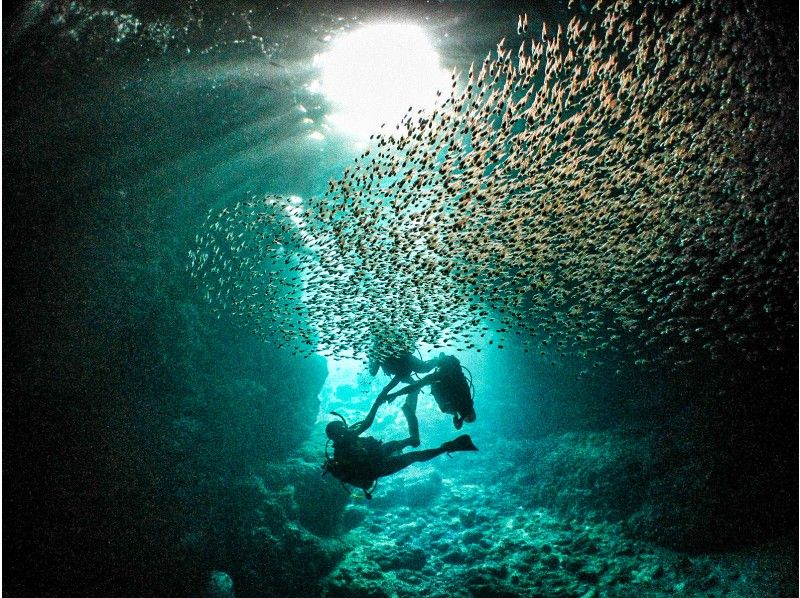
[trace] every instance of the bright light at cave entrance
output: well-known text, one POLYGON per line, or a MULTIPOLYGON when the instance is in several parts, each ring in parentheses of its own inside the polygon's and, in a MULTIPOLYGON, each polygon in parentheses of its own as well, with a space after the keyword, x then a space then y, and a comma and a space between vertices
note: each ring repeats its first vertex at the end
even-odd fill
POLYGON ((322 91, 337 110, 329 116, 330 121, 342 130, 361 138, 377 131, 382 123, 396 124, 411 105, 415 110, 432 107, 435 103, 437 89, 442 91, 442 97, 449 92, 449 73, 440 67, 438 55, 419 26, 408 24, 375 24, 355 31, 333 42, 329 52, 316 56, 314 62, 322 70, 321 79, 313 87, 322 91))

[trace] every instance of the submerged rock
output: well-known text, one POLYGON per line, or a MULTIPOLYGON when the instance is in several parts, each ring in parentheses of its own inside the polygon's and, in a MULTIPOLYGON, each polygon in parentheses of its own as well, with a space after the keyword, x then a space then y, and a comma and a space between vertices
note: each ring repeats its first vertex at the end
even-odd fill
POLYGON ((402 550, 379 557, 377 563, 382 570, 386 571, 398 569, 420 570, 425 566, 427 559, 425 552, 419 548, 414 548, 410 550, 402 550))
POLYGON ((228 574, 222 571, 211 571, 207 588, 206 598, 234 598, 235 596, 233 579, 228 574))
POLYGON ((442 477, 437 471, 433 470, 426 473, 402 478, 381 481, 382 492, 375 497, 374 503, 379 506, 386 506, 390 508, 397 506, 402 506, 414 508, 421 508, 429 505, 442 493, 442 477))
POLYGON ((342 526, 345 531, 348 531, 356 527, 362 523, 369 513, 368 509, 358 506, 348 505, 342 514, 342 526))

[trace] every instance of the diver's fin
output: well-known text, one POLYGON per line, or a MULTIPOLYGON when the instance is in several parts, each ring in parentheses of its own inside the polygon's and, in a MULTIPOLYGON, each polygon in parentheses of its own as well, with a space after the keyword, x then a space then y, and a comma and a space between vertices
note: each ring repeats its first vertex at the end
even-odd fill
POLYGON ((474 444, 470 436, 465 434, 458 437, 450 441, 445 442, 441 446, 446 452, 471 451, 477 451, 478 449, 474 444))

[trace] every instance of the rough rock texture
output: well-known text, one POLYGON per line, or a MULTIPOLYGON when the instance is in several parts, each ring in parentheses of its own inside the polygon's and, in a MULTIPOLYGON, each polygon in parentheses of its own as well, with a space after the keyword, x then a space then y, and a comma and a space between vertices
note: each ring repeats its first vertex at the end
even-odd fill
POLYGON ((567 515, 617 521, 625 519, 641 504, 653 466, 646 438, 633 436, 623 437, 608 433, 568 433, 563 435, 547 437, 536 442, 526 443, 520 452, 511 441, 508 446, 500 444, 494 447, 515 462, 529 464, 516 476, 518 483, 528 487, 531 505, 546 505, 567 515))
POLYGON ((225 576, 210 577, 214 570, 232 577, 234 592, 242 581, 228 565, 234 529, 247 507, 230 495, 241 483, 273 462, 280 462, 307 438, 319 409, 318 394, 327 373, 322 358, 303 359, 254 337, 243 323, 213 314, 185 272, 184 253, 207 206, 225 200, 218 186, 203 185, 190 159, 182 168, 160 150, 186 152, 155 134, 131 144, 143 120, 157 122, 164 107, 159 102, 99 89, 91 66, 75 71, 61 67, 16 79, 17 91, 9 106, 9 134, 16 143, 6 199, 14 208, 3 247, 12 258, 4 263, 4 319, 14 324, 4 336, 4 411, 7 457, 15 466, 4 472, 4 479, 14 492, 7 502, 9 551, 20 556, 9 563, 7 589, 14 594, 45 595, 66 587, 75 595, 196 595, 199 588, 227 588, 225 576), (100 113, 113 105, 114 118, 100 113), (31 579, 31 569, 48 572, 31 579))
POLYGON ((220 566, 229 524, 241 516, 230 489, 271 462, 280 461, 307 438, 319 408, 318 394, 327 373, 322 358, 302 359, 264 343, 234 322, 216 316, 195 300, 181 269, 182 239, 174 230, 156 230, 151 217, 139 213, 129 226, 97 230, 73 215, 67 222, 77 233, 69 253, 85 257, 61 262, 60 282, 48 287, 46 277, 23 289, 15 279, 15 300, 9 305, 9 317, 24 323, 4 339, 5 346, 15 357, 4 382, 4 413, 16 426, 8 438, 17 449, 12 458, 21 465, 8 479, 18 491, 10 511, 19 528, 10 529, 13 552, 25 556, 14 563, 11 577, 26 585, 32 563, 52 563, 46 569, 59 572, 59 582, 42 578, 34 591, 40 594, 63 583, 77 594, 103 592, 186 595, 206 586, 211 570, 230 571, 220 566))
POLYGON ((319 593, 319 580, 332 569, 344 553, 344 545, 340 540, 320 538, 307 530, 294 519, 293 515, 298 509, 294 487, 289 486, 277 491, 268 488, 260 478, 255 477, 235 487, 240 517, 236 524, 226 530, 226 543, 230 548, 226 559, 237 593, 244 596, 264 595, 307 596, 319 593))
POLYGON ((764 498, 755 496, 769 478, 774 486, 774 472, 763 472, 761 477, 738 471, 729 454, 697 443, 697 437, 689 435, 668 439, 657 433, 605 431, 601 432, 569 433, 524 441, 498 440, 487 449, 499 454, 495 471, 488 474, 493 482, 507 484, 522 489, 528 505, 547 507, 565 517, 622 524, 627 534, 633 538, 650 540, 675 549, 700 551, 724 549, 760 541, 791 529, 791 522, 782 528, 782 513, 763 513, 758 508, 764 498))

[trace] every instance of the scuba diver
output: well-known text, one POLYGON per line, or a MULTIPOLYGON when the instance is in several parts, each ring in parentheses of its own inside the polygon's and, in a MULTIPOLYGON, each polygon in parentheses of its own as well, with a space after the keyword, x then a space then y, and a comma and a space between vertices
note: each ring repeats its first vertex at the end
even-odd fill
POLYGON ((383 442, 371 436, 359 436, 371 426, 378 408, 387 399, 380 397, 373 405, 366 419, 349 427, 345 420, 337 414, 341 421, 332 421, 326 427, 326 434, 333 445, 333 456, 329 456, 326 444, 326 460, 323 465, 324 475, 329 472, 343 484, 348 484, 361 488, 366 498, 370 500, 378 478, 391 475, 414 463, 428 461, 442 454, 463 451, 478 451, 469 435, 462 435, 450 441, 445 442, 438 448, 401 453, 403 448, 413 445, 411 438, 400 441, 383 442))
POLYGON ((390 402, 395 398, 402 395, 408 395, 409 399, 403 407, 403 411, 411 427, 410 411, 413 416, 413 420, 416 424, 415 408, 419 391, 426 385, 430 385, 432 394, 440 410, 444 413, 453 415, 453 423, 456 429, 460 430, 464 422, 471 423, 476 420, 471 382, 465 376, 458 358, 440 353, 439 357, 430 361, 438 364, 435 371, 397 391, 387 394, 384 398, 390 402))

